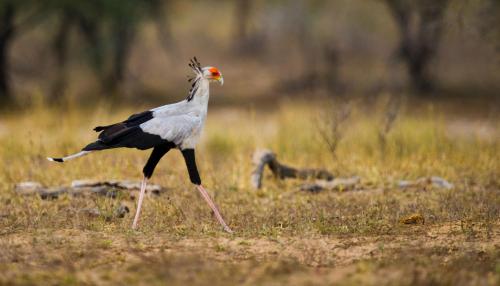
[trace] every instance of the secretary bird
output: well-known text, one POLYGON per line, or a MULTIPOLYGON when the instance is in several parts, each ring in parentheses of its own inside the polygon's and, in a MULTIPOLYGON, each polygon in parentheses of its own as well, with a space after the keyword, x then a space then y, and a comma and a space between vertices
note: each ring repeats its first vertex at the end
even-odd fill
POLYGON ((217 67, 202 67, 195 56, 188 64, 196 75, 188 80, 192 83, 187 99, 180 102, 162 106, 146 111, 132 115, 125 121, 105 126, 94 127, 95 132, 100 132, 97 140, 89 144, 78 153, 61 158, 46 158, 55 162, 64 162, 97 151, 123 147, 144 150, 154 148, 143 170, 144 175, 132 228, 136 229, 137 227, 147 182, 151 177, 158 162, 171 148, 178 148, 181 152, 185 161, 191 182, 195 185, 214 213, 219 222, 228 233, 232 232, 222 217, 217 207, 203 186, 197 169, 194 149, 199 139, 206 118, 209 98, 209 82, 216 81, 223 85, 223 78, 217 67))

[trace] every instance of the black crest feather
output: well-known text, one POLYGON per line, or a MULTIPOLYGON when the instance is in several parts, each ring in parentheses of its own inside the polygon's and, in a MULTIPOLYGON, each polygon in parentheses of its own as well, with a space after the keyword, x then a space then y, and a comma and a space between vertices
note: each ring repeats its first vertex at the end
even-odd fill
POLYGON ((196 76, 192 77, 188 77, 188 82, 192 83, 189 92, 187 99, 187 101, 188 101, 192 100, 195 94, 198 89, 198 86, 199 80, 202 74, 202 70, 201 65, 195 55, 194 57, 190 59, 188 66, 195 72, 196 76))

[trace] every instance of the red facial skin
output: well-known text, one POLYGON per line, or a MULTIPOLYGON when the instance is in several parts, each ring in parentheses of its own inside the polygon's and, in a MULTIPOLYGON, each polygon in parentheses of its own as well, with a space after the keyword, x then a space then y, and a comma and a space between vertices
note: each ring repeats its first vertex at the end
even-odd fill
POLYGON ((213 78, 217 78, 220 77, 220 73, 217 68, 213 67, 208 70, 210 71, 213 78))

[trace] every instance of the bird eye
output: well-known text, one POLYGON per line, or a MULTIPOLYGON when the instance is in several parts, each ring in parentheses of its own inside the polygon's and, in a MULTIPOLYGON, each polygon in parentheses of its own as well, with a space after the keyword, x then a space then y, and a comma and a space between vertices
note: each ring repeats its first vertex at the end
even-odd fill
POLYGON ((219 72, 212 72, 212 76, 219 76, 219 72))

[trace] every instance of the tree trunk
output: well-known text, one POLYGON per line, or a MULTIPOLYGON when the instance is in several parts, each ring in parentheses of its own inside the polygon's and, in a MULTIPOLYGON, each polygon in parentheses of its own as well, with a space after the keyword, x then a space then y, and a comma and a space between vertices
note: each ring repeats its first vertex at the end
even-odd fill
POLYGON ((9 70, 8 55, 9 47, 11 43, 14 36, 15 31, 14 24, 15 8, 12 3, 5 4, 5 5, 0 13, 0 102, 12 102, 12 97, 9 76, 9 70))
POLYGON ((157 1, 151 3, 150 12, 155 23, 157 32, 158 38, 162 47, 167 54, 175 50, 176 48, 175 44, 172 39, 173 39, 172 34, 169 15, 168 13, 169 9, 170 1, 165 0, 163 1, 157 1))
POLYGON ((104 92, 112 97, 118 90, 124 80, 128 61, 134 37, 134 27, 124 19, 125 21, 121 20, 117 20, 113 29, 114 39, 113 39, 111 55, 112 59, 109 73, 103 85, 104 92))
POLYGON ((397 55, 405 62, 412 85, 417 92, 427 92, 431 90, 434 84, 428 73, 428 66, 437 51, 443 25, 443 18, 445 9, 449 0, 437 0, 427 1, 423 0, 416 2, 400 0, 386 0, 387 5, 395 19, 400 35, 400 42, 397 55))
POLYGON ((414 79, 414 84, 418 90, 424 92, 432 90, 434 87, 434 82, 429 78, 428 69, 429 64, 436 54, 438 50, 443 27, 443 21, 444 13, 448 3, 448 0, 429 0, 427 1, 423 1, 419 7, 420 24, 418 29, 417 40, 419 45, 417 55, 416 57, 418 60, 410 70, 414 79))
POLYGON ((236 18, 235 33, 235 38, 238 42, 243 43, 247 42, 248 36, 248 25, 250 13, 250 4, 251 6, 250 0, 237 0, 236 3, 235 14, 236 18))
POLYGON ((88 47, 87 51, 89 52, 90 62, 95 75, 99 81, 103 82, 105 77, 104 54, 104 47, 103 43, 101 39, 101 27, 99 22, 90 20, 84 16, 86 15, 78 14, 75 15, 78 27, 82 33, 85 41, 88 47))
POLYGON ((60 101, 63 97, 65 93, 67 85, 67 80, 68 72, 67 67, 68 45, 71 27, 73 23, 73 17, 69 11, 65 11, 60 23, 57 31, 55 35, 53 44, 52 45, 52 50, 54 54, 56 63, 55 67, 56 69, 56 77, 54 82, 52 86, 51 99, 50 97, 51 102, 56 102, 60 101))

